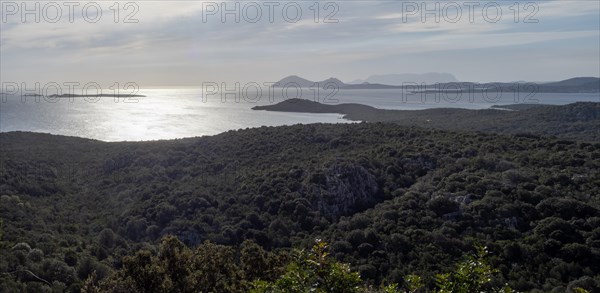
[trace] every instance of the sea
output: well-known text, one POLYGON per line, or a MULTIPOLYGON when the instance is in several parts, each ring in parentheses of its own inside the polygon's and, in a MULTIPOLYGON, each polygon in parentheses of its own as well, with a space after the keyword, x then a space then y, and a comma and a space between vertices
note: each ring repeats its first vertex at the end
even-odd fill
POLYGON ((247 88, 236 91, 218 91, 199 88, 177 88, 155 89, 139 89, 137 94, 145 97, 58 97, 12 94, 2 94, 0 104, 0 132, 19 131, 38 132, 81 137, 105 141, 143 141, 214 135, 231 130, 270 126, 318 123, 352 123, 339 114, 294 113, 251 110, 254 106, 274 104, 293 98, 307 99, 327 104, 358 103, 384 109, 417 110, 433 108, 451 108, 486 109, 492 106, 523 103, 561 105, 582 101, 600 102, 600 93, 481 93, 429 92, 425 93, 405 92, 399 89, 337 90, 333 89, 325 90, 289 88, 247 88))

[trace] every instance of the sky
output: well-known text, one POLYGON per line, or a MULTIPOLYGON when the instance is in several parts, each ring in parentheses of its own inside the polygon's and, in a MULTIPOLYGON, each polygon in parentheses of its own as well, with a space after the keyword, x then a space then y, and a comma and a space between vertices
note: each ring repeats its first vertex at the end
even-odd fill
POLYGON ((600 76, 600 1, 495 1, 319 1, 237 1, 224 2, 202 1, 125 1, 68 2, 2 1, 0 26, 0 78, 2 82, 33 83, 95 82, 106 88, 116 83, 134 82, 142 87, 185 86, 199 86, 204 82, 274 82, 288 75, 298 75, 313 81, 336 77, 347 82, 377 74, 416 73, 436 72, 453 74, 458 80, 479 82, 500 81, 553 81, 582 76, 600 76))

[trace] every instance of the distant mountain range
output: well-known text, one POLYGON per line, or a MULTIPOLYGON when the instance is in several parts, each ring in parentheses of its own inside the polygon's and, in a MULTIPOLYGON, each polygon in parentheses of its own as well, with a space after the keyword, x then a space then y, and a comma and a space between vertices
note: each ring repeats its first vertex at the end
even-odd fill
POLYGON ((361 84, 365 83, 376 84, 382 84, 389 85, 400 86, 407 82, 411 82, 421 84, 423 83, 428 84, 444 83, 455 82, 459 82, 452 74, 446 73, 426 73, 424 74, 397 74, 375 75, 370 76, 364 80, 356 80, 348 83, 351 84, 361 84))
POLYGON ((344 87, 347 85, 336 78, 331 78, 321 81, 311 81, 300 77, 295 75, 293 75, 284 78, 277 82, 278 83, 272 87, 283 87, 287 85, 297 85, 303 88, 308 88, 320 86, 324 86, 326 84, 331 84, 331 83, 339 85, 340 87, 344 87))
MULTIPOLYGON (((578 77, 560 81, 543 83, 523 82, 508 83, 504 82, 489 83, 461 82, 456 81, 427 84, 423 78, 428 77, 432 78, 436 76, 441 80, 444 78, 449 79, 456 79, 451 75, 432 73, 424 75, 415 75, 415 81, 404 81, 404 86, 400 85, 364 82, 359 84, 345 83, 336 78, 332 77, 322 81, 311 81, 294 75, 286 77, 277 82, 273 87, 297 86, 304 88, 321 87, 325 88, 334 85, 340 89, 400 89, 405 88, 414 91, 429 91, 433 92, 442 90, 453 91, 478 92, 486 91, 519 92, 573 93, 596 93, 600 92, 600 78, 592 77, 578 77), (424 82, 426 86, 421 86, 424 82)), ((398 74, 400 75, 390 75, 372 76, 373 80, 384 80, 393 81, 408 75, 398 74)))

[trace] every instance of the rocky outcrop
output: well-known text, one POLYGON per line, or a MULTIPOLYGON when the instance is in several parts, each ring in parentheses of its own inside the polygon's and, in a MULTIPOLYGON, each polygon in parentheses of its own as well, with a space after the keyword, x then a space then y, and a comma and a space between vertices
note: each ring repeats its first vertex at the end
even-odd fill
POLYGON ((337 218, 344 215, 349 215, 372 206, 378 201, 379 195, 379 188, 375 176, 362 166, 350 163, 336 162, 321 171, 314 172, 309 176, 305 193, 313 205, 313 208, 321 212, 328 217, 333 218, 337 218))

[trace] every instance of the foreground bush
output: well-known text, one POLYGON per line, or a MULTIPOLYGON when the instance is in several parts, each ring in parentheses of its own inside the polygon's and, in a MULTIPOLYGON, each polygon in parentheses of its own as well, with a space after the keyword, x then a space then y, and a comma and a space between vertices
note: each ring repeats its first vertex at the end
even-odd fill
MULTIPOLYGON (((339 293, 366 292, 424 292, 428 289, 420 276, 412 275, 405 277, 405 283, 401 285, 395 283, 381 288, 375 288, 365 285, 359 274, 350 270, 349 264, 340 262, 330 257, 326 241, 317 240, 310 250, 297 250, 290 253, 267 253, 257 245, 249 241, 244 242, 236 258, 236 251, 231 247, 205 242, 193 251, 173 236, 166 236, 162 241, 157 254, 147 250, 140 250, 135 255, 124 257, 123 268, 101 282, 97 282, 95 272, 84 282, 81 292, 86 293, 113 292, 251 292, 256 293, 279 292, 326 292, 339 293)), ((436 287, 431 289, 435 292, 443 293, 448 292, 466 293, 473 292, 516 292, 507 286, 495 288, 489 284, 496 271, 487 262, 487 253, 484 248, 479 248, 477 254, 468 256, 451 272, 436 275, 436 287)), ((577 288, 572 291, 580 293, 588 291, 577 288)))

